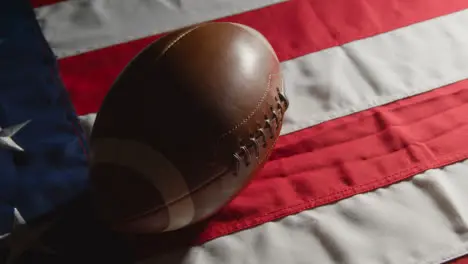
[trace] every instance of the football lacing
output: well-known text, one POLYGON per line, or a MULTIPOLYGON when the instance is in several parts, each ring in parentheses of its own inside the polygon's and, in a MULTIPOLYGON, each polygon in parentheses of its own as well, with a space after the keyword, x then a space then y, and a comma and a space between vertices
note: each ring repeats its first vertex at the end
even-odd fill
POLYGON ((241 141, 241 144, 238 151, 233 154, 235 170, 234 168, 235 175, 239 174, 240 167, 243 162, 245 166, 249 166, 254 158, 258 162, 260 155, 260 148, 267 148, 267 139, 266 130, 269 134, 269 138, 273 139, 282 121, 285 112, 289 106, 289 102, 286 96, 277 87, 278 96, 274 96, 277 104, 269 107, 269 114, 266 114, 262 125, 260 125, 255 132, 251 134, 249 139, 241 141))

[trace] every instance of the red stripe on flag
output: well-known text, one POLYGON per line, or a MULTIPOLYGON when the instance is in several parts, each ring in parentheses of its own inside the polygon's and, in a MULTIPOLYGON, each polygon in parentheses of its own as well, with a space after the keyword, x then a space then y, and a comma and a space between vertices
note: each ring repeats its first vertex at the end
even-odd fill
POLYGON ((374 190, 407 178, 431 168, 435 168, 459 161, 468 157, 468 120, 466 116, 468 109, 468 79, 430 92, 334 120, 294 133, 280 137, 270 160, 255 180, 235 199, 211 220, 207 229, 200 237, 201 242, 208 240, 322 205, 338 201, 356 194, 374 190))
POLYGON ((65 0, 30 0, 31 3, 34 8, 40 7, 42 6, 51 5, 60 2, 67 1, 65 0))
MULTIPOLYGON (((241 23, 252 27, 260 31, 272 44, 282 61, 362 38, 368 37, 414 23, 457 11, 468 7, 468 2, 461 0, 415 0, 411 1, 395 0, 349 0, 307 1, 290 1, 218 20, 241 23)), ((103 99, 116 77, 130 60, 147 45, 159 37, 157 35, 146 38, 90 52, 60 60, 61 75, 79 115, 98 111, 103 99)))
POLYGON ((446 264, 468 264, 468 256, 464 256, 462 257, 461 257, 455 260, 447 262, 446 264))
POLYGON ((155 251, 183 246, 194 241, 200 243, 275 220, 316 207, 332 203, 357 194, 374 190, 408 178, 431 168, 438 168, 468 158, 468 120, 466 116, 468 109, 468 79, 433 91, 330 121, 290 134, 280 137, 269 161, 248 187, 241 192, 236 198, 206 223, 188 229, 171 232, 152 237, 139 237, 136 243, 142 257, 155 251))

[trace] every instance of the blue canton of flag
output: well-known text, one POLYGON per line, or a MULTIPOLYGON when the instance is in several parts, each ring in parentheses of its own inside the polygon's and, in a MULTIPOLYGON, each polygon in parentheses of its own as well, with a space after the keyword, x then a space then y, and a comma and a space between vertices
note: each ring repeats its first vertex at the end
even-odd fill
POLYGON ((26 0, 3 1, 0 11, 0 236, 12 231, 14 220, 14 212, 19 212, 22 218, 27 222, 51 211, 58 206, 76 197, 87 188, 87 148, 83 132, 69 100, 68 95, 59 78, 55 57, 43 36, 30 3, 26 0))

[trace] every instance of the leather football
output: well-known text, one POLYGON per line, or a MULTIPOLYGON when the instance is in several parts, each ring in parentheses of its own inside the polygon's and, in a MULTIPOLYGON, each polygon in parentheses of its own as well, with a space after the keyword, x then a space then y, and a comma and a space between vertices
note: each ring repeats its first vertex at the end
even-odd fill
POLYGON ((149 45, 132 60, 117 78, 106 97, 98 114, 90 137, 91 157, 90 175, 94 196, 99 216, 115 230, 130 233, 155 233, 179 229, 209 217, 231 200, 245 187, 268 158, 281 130, 283 117, 288 105, 283 89, 283 79, 278 59, 272 47, 262 35, 253 29, 243 25, 231 23, 212 22, 192 26, 172 32, 149 45))

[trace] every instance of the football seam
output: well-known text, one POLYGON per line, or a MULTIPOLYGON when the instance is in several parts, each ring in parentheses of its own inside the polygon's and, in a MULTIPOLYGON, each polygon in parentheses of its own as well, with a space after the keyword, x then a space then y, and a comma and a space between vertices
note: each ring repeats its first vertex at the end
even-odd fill
POLYGON ((155 60, 156 62, 169 51, 170 47, 171 48, 178 42, 183 38, 188 35, 195 30, 200 28, 206 24, 200 24, 198 25, 193 27, 182 33, 175 39, 168 44, 159 55, 155 60))
POLYGON ((271 84, 272 76, 274 75, 278 75, 278 73, 270 73, 268 77, 268 85, 262 96, 257 103, 256 107, 255 107, 249 115, 244 119, 229 130, 221 135, 218 140, 219 141, 223 139, 227 136, 231 134, 240 127, 246 123, 257 113, 260 108, 260 107, 265 100, 267 96, 267 95, 271 90, 271 84))

